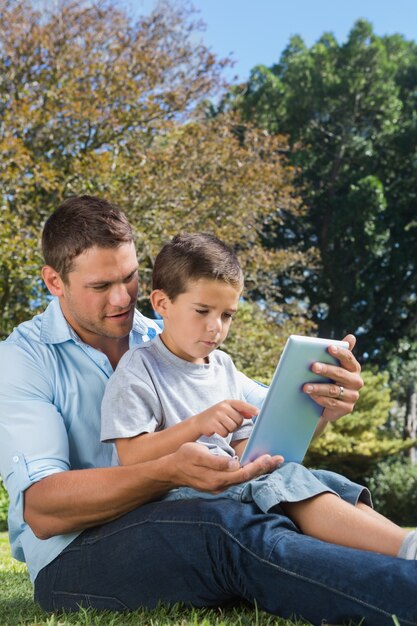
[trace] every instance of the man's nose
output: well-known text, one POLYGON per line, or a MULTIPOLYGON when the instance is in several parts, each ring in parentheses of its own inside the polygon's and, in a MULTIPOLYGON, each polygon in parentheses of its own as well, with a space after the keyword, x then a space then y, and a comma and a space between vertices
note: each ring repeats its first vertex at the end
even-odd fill
POLYGON ((115 307, 123 308, 129 305, 131 301, 131 298, 127 286, 123 284, 119 284, 117 285, 113 285, 110 294, 110 304, 115 307))

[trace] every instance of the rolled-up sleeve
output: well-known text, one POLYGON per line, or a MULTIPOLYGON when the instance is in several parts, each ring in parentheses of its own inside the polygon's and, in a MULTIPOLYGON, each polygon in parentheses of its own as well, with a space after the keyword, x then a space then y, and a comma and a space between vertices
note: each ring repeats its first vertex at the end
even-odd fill
POLYGON ((9 485, 22 491, 32 484, 50 474, 69 469, 69 461, 68 438, 62 418, 54 402, 53 385, 42 362, 34 359, 32 355, 16 344, 5 342, 0 345, 0 471, 10 492, 9 485))

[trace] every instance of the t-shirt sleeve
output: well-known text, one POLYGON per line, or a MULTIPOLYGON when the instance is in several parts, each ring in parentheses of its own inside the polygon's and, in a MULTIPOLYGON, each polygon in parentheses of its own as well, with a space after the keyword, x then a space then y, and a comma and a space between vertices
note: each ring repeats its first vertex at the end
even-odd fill
POLYGON ((254 423, 249 419, 245 419, 242 423, 240 427, 233 432, 231 437, 231 441, 237 441, 249 438, 253 428, 254 423))
POLYGON ((242 390, 245 401, 255 406, 260 409, 265 399, 266 395, 268 391, 268 386, 265 385, 248 377, 244 374, 238 370, 238 375, 242 390))
POLYGON ((110 378, 106 387, 101 407, 101 441, 113 441, 118 438, 127 438, 158 430, 163 426, 163 421, 161 409, 157 394, 150 375, 139 358, 135 358, 134 363, 130 358, 128 367, 121 363, 110 378))

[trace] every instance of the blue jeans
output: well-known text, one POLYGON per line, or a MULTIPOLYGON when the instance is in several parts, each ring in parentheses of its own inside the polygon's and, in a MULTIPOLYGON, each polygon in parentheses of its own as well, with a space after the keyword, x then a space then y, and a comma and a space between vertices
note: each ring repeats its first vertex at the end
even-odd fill
POLYGON ((391 614, 396 614, 402 626, 417 624, 417 563, 328 544, 301 534, 290 520, 279 513, 264 514, 255 505, 226 500, 196 500, 156 502, 141 507, 112 522, 85 531, 52 562, 39 573, 35 581, 35 598, 46 611, 77 610, 79 606, 118 610, 155 607, 160 602, 171 604, 178 602, 195 607, 217 606, 245 600, 273 614, 288 618, 297 616, 318 625, 325 621, 335 624, 350 620, 376 626, 393 626, 391 614))

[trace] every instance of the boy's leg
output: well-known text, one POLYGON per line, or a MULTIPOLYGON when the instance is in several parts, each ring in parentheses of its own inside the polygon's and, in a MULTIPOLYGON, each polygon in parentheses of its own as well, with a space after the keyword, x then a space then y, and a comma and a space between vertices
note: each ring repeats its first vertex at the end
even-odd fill
POLYGON ((328 544, 298 533, 293 523, 282 515, 261 513, 256 506, 218 499, 211 502, 201 500, 153 503, 142 507, 111 523, 86 531, 54 561, 40 572, 35 582, 36 597, 46 610, 77 609, 79 605, 113 609, 154 608, 159 602, 172 604, 179 601, 189 606, 220 606, 232 601, 246 600, 273 614, 287 618, 298 616, 315 624, 348 622, 359 623, 363 620, 369 626, 392 626, 392 614, 396 614, 402 626, 417 626, 417 604, 415 600, 417 585, 417 565, 413 562, 328 544))
POLYGON ((397 525, 386 517, 381 514, 371 507, 363 502, 358 502, 356 505, 357 508, 359 508, 365 513, 373 517, 378 519, 382 522, 389 526, 393 525, 398 527, 397 525))
POLYGON ((403 541, 408 533, 400 527, 388 520, 365 505, 361 504, 353 506, 332 493, 324 493, 304 501, 292 503, 281 503, 281 507, 284 511, 297 525, 304 534, 328 542, 352 548, 377 552, 391 556, 397 556, 403 541))

